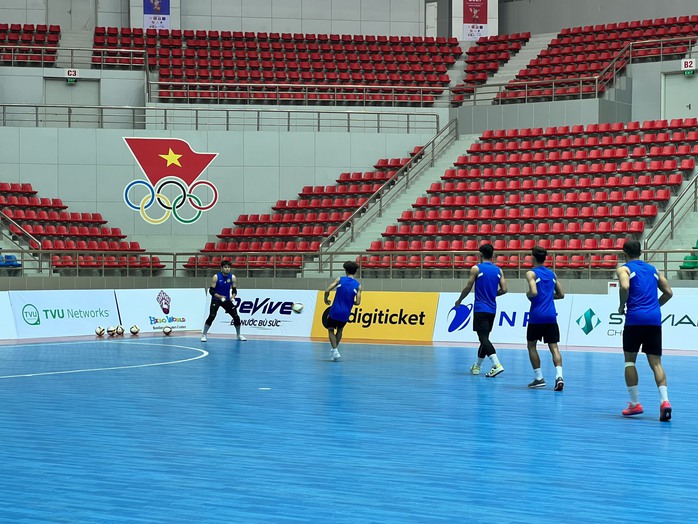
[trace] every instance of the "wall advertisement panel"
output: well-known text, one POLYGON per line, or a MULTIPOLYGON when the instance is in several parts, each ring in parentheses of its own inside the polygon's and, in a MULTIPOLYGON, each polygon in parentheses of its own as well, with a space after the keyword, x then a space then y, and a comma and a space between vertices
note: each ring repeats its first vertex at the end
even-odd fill
POLYGON ((71 290, 70 292, 62 291, 10 291, 9 296, 18 338, 34 338, 88 335, 94 333, 94 328, 100 325, 104 327, 118 325, 119 319, 114 290, 71 290))
POLYGON ((0 292, 0 319, 2 319, 1 324, 2 328, 0 330, 0 339, 5 340, 12 340, 17 338, 17 333, 14 320, 9 296, 9 292, 0 292))
POLYGON ((143 27, 147 29, 151 28, 156 29, 171 29, 170 8, 170 0, 143 0, 143 11, 144 15, 143 22, 143 27))
MULTIPOLYGON (((317 291, 293 290, 265 290, 241 289, 236 300, 242 323, 241 334, 246 335, 265 335, 306 337, 310 336, 315 308, 317 291), (292 309, 293 304, 303 304, 303 310, 299 313, 295 313, 292 309)), ((234 334, 235 330, 231 323, 231 317, 220 308, 218 314, 209 331, 212 334, 234 334)), ((209 313, 210 296, 206 294, 207 299, 199 314, 199 329, 203 328, 203 324, 209 313)))
POLYGON ((202 326, 201 312, 209 296, 204 289, 163 289, 156 288, 152 289, 124 290, 115 290, 122 324, 127 330, 134 324, 140 327, 142 333, 161 332, 164 327, 168 326, 174 330, 200 330, 202 326))
MULTIPOLYGON (((395 341, 431 341, 439 294, 435 293, 387 292, 363 292, 361 305, 355 307, 343 332, 343 340, 360 339, 395 341)), ((317 306, 315 312, 312 333, 312 337, 327 338, 327 330, 323 327, 322 318, 329 311, 329 307, 324 305, 323 300, 324 293, 320 291, 317 295, 317 306)))
POLYGON ((488 0, 463 0, 463 40, 472 41, 484 36, 488 36, 488 0))

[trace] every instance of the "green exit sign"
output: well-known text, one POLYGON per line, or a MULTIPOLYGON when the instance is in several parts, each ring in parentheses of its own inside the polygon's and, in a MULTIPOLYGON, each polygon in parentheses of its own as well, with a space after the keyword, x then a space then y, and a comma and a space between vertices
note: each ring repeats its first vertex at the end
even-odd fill
POLYGON ((685 76, 690 76, 694 75, 695 70, 685 70, 684 73, 685 76))

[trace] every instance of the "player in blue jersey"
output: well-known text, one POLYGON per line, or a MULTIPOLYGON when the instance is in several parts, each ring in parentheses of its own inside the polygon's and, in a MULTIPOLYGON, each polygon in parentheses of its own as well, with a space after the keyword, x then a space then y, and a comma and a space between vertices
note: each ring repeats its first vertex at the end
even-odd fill
POLYGON ((329 314, 324 323, 328 331, 329 341, 331 345, 330 356, 331 360, 337 361, 341 356, 338 350, 338 346, 341 340, 343 330, 350 317, 353 307, 361 303, 361 285, 358 280, 354 277, 358 269, 358 263, 351 261, 347 261, 343 265, 346 275, 336 279, 325 289, 324 300, 325 304, 329 306, 329 314), (336 290, 334 300, 330 302, 329 295, 332 290, 336 290))
POLYGON ((625 315, 625 325, 623 333, 623 348, 625 360, 625 380, 630 398, 629 407, 622 411, 623 416, 631 416, 643 413, 643 408, 639 402, 638 375, 636 368, 636 360, 641 347, 653 372, 660 397, 660 421, 667 421, 671 419, 672 409, 668 396, 666 375, 661 362, 662 348, 662 323, 660 307, 672 298, 673 292, 665 277, 659 273, 655 267, 641 260, 641 246, 638 240, 628 240, 622 247, 627 260, 626 264, 617 269, 620 289, 619 293, 620 301, 618 312, 625 315), (658 296, 658 288, 662 294, 658 296))
POLYGON ((530 307, 527 330, 527 344, 530 360, 534 373, 534 379, 527 387, 532 388, 544 388, 546 384, 541 371, 540 358, 536 347, 538 339, 548 344, 556 370, 555 391, 562 391, 564 387, 564 382, 562 370, 562 358, 558 346, 560 335, 554 300, 565 298, 564 294, 554 272, 544 266, 547 256, 547 250, 539 246, 532 248, 533 269, 525 274, 528 287, 526 295, 530 301, 530 307))
POLYGON ((480 263, 472 267, 470 271, 469 279, 455 304, 456 307, 460 307, 461 303, 475 286, 475 297, 473 309, 473 329, 477 334, 480 344, 477 355, 477 362, 470 368, 470 374, 479 375, 481 366, 486 356, 490 358, 493 367, 486 373, 485 377, 495 377, 505 370, 499 360, 494 347, 489 337, 494 324, 496 312, 496 297, 507 293, 507 285, 501 269, 492 262, 494 250, 492 244, 484 244, 479 247, 480 263))
POLYGON ((231 272, 232 267, 230 260, 223 260, 221 263, 221 271, 212 276, 209 293, 212 296, 209 315, 205 322, 202 333, 201 342, 207 342, 207 334, 217 314, 218 310, 222 307, 232 318, 233 324, 235 328, 238 340, 245 342, 246 338, 240 334, 241 322, 234 300, 237 294, 236 281, 236 277, 231 272))

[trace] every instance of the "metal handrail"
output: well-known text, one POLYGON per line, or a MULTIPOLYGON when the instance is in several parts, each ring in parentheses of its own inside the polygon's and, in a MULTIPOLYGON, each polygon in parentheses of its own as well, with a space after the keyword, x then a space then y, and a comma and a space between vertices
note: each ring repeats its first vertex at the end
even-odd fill
MULTIPOLYGON (((355 227, 358 219, 362 214, 364 222, 375 215, 382 216, 383 208, 393 200, 399 194, 401 189, 407 188, 420 171, 433 166, 436 155, 458 138, 457 119, 453 119, 424 145, 422 150, 416 154, 374 193, 343 222, 335 229, 340 233, 327 238, 321 242, 319 249, 320 258, 329 249, 330 244, 339 245, 344 241, 353 241, 355 237, 355 227), (374 210, 373 215, 369 216, 369 210, 374 210), (410 171, 415 167, 415 172, 410 171), (345 239, 349 234, 349 240, 345 239)), ((322 262, 319 269, 322 270, 322 262)))
POLYGON ((664 242, 668 238, 673 239, 675 229, 685 218, 689 212, 694 212, 698 211, 698 176, 694 176, 666 210, 663 215, 654 226, 644 241, 644 251, 650 250, 664 242))

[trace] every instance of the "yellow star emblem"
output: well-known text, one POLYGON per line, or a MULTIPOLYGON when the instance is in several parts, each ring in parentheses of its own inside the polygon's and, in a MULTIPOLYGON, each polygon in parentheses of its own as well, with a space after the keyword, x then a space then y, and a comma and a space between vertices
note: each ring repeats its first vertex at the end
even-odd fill
POLYGON ((167 166, 165 167, 168 167, 173 164, 179 166, 177 167, 182 167, 179 161, 179 159, 182 155, 175 154, 171 148, 169 148, 169 150, 168 154, 160 154, 159 156, 167 161, 167 166))

